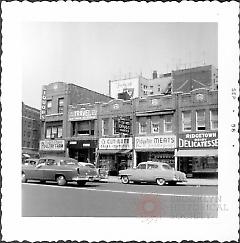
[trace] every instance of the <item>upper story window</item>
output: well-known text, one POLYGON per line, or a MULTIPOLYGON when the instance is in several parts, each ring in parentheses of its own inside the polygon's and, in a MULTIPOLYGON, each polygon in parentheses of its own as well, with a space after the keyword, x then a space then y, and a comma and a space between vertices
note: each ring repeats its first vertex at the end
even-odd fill
POLYGON ((93 134, 92 133, 92 127, 91 123, 95 121, 88 120, 86 121, 78 121, 75 126, 77 132, 75 133, 78 135, 95 135, 93 134))
POLYGON ((191 111, 183 111, 182 114, 182 131, 191 131, 192 127, 191 129, 191 111))
POLYGON ((172 132, 173 130, 172 124, 173 116, 172 115, 168 115, 164 117, 164 132, 172 132))
POLYGON ((117 118, 113 118, 113 135, 114 135, 118 134, 118 130, 117 132, 118 128, 118 122, 117 118))
POLYGON ((216 110, 210 110, 210 124, 211 130, 217 130, 218 128, 218 111, 216 110))
POLYGON ((199 131, 206 130, 205 117, 205 111, 203 110, 200 110, 196 111, 196 130, 199 131))
POLYGON ((52 127, 47 127, 46 130, 46 135, 45 137, 49 139, 54 138, 62 138, 62 126, 50 126, 52 127))
POLYGON ((102 119, 102 135, 104 136, 109 135, 109 118, 105 118, 107 119, 102 119))
POLYGON ((64 103, 64 98, 59 98, 58 101, 58 113, 63 113, 64 103))
POLYGON ((159 125, 160 120, 158 116, 154 116, 152 117, 151 118, 151 133, 159 133, 160 131, 160 123, 159 125))
POLYGON ((139 134, 146 134, 147 132, 147 120, 145 119, 141 119, 140 117, 139 122, 139 134))
POLYGON ((46 107, 46 114, 50 114, 51 112, 52 104, 52 100, 47 100, 46 107))

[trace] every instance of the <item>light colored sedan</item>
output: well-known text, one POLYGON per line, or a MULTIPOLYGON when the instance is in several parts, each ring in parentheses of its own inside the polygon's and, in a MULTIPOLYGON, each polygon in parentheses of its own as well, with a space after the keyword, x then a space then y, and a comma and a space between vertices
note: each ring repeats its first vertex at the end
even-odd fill
POLYGON ((156 183, 161 186, 165 184, 166 182, 169 184, 176 185, 177 182, 186 182, 186 174, 182 172, 178 171, 175 171, 171 166, 166 163, 158 162, 146 161, 148 162, 142 162, 136 167, 138 168, 133 168, 119 171, 119 175, 123 184, 127 184, 131 181, 136 182, 152 182, 156 183))

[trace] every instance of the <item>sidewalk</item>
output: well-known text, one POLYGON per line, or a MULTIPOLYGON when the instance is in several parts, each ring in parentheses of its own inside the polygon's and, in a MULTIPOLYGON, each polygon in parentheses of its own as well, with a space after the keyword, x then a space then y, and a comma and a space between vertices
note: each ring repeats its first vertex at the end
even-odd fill
MULTIPOLYGON (((187 182, 182 183, 178 183, 180 184, 192 186, 217 186, 218 184, 218 180, 216 179, 197 179, 189 178, 188 177, 187 182)), ((121 183, 121 181, 118 176, 109 176, 107 180, 106 180, 107 182, 116 183, 121 183)))

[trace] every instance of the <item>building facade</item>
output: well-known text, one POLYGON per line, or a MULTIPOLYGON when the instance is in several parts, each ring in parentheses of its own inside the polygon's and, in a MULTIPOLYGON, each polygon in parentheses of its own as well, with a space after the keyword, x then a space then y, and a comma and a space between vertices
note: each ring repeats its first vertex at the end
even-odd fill
POLYGON ((131 100, 126 101, 120 100, 114 100, 107 102, 100 105, 98 120, 99 132, 99 144, 97 153, 98 155, 98 167, 105 167, 109 169, 111 175, 117 175, 119 170, 134 166, 133 163, 133 136, 132 138, 133 130, 132 132, 133 124, 133 101, 131 100))
POLYGON ((218 91, 210 91, 206 89, 199 89, 188 93, 182 93, 178 94, 178 105, 177 109, 178 121, 178 140, 176 157, 178 158, 178 163, 177 168, 190 176, 217 175, 218 167, 218 91))
POLYGON ((25 157, 32 156, 30 157, 38 156, 39 143, 40 137, 40 110, 34 108, 27 105, 22 102, 22 151, 23 157, 25 154, 25 157))
POLYGON ((41 155, 43 156, 47 154, 60 155, 68 155, 68 140, 72 137, 70 133, 71 121, 72 123, 69 113, 69 105, 85 104, 88 103, 92 104, 98 101, 106 102, 112 99, 109 97, 76 85, 62 82, 55 82, 48 85, 43 86, 42 91, 41 121, 41 139, 39 149, 41 155))

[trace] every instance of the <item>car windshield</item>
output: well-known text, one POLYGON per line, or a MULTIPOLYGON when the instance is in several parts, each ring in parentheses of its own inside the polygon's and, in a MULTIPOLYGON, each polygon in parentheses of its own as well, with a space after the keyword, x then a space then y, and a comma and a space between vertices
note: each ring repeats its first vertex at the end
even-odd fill
POLYGON ((78 165, 78 161, 74 159, 66 159, 64 162, 64 164, 69 165, 78 165))
POLYGON ((171 166, 167 164, 163 164, 162 167, 167 170, 172 170, 172 167, 171 166))
POLYGON ((91 164, 90 164, 85 164, 86 167, 93 168, 94 170, 95 166, 91 164))

